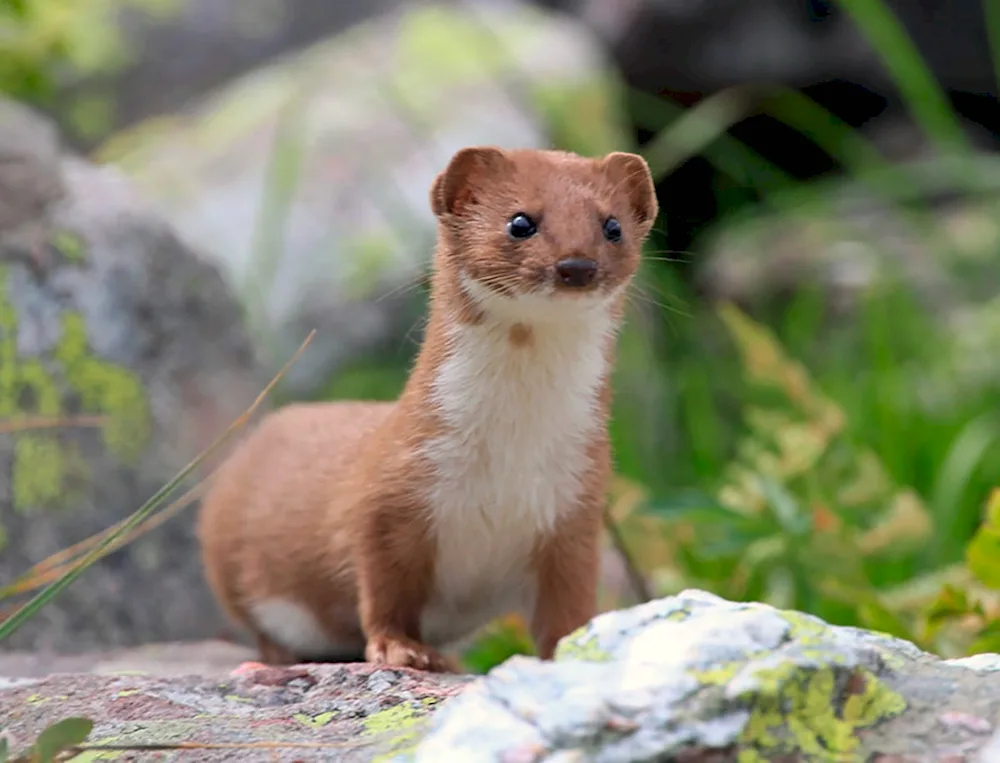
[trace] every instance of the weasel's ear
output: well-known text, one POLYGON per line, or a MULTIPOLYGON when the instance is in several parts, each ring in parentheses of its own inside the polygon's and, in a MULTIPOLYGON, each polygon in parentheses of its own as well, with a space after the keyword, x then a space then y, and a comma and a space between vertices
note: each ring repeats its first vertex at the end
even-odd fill
POLYGON ((468 147, 460 150, 454 155, 446 168, 434 179, 430 192, 430 205, 435 216, 440 217, 444 215, 461 215, 467 208, 477 203, 483 193, 488 193, 487 187, 490 181, 497 177, 511 166, 510 160, 501 149, 492 147, 468 147))
POLYGON ((644 227, 650 227, 657 216, 658 206, 653 179, 647 163, 642 157, 636 154, 621 152, 613 152, 604 157, 601 163, 602 170, 614 189, 625 190, 629 198, 633 214, 638 223, 644 227))

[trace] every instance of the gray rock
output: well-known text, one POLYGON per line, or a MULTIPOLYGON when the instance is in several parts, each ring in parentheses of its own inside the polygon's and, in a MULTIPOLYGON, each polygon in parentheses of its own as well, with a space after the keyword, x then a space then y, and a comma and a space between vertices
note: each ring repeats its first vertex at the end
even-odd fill
POLYGON ((0 713, 6 732, 15 739, 11 752, 23 752, 47 726, 68 717, 87 717, 95 723, 87 743, 99 747, 117 745, 119 749, 90 749, 73 760, 161 761, 183 763, 283 763, 331 761, 350 763, 384 760, 395 751, 411 745, 436 705, 462 690, 469 677, 381 669, 368 665, 306 665, 280 668, 246 665, 235 671, 212 671, 209 675, 164 673, 151 663, 149 672, 85 673, 58 674, 28 682, 0 682, 0 713), (164 745, 165 749, 150 751, 148 745, 164 745), (193 746, 187 749, 169 747, 178 743, 193 746))
POLYGON ((436 227, 427 201, 430 182, 457 149, 470 144, 547 147, 557 133, 561 145, 586 153, 600 153, 629 144, 620 117, 617 84, 608 72, 599 44, 576 22, 514 0, 450 4, 420 3, 371 20, 274 64, 252 72, 195 102, 181 115, 154 120, 112 138, 100 151, 139 183, 186 239, 214 259, 247 306, 254 334, 271 369, 314 327, 319 331, 309 353, 287 376, 285 390, 297 396, 316 394, 342 362, 412 328, 420 314, 414 288, 430 257, 436 227))
POLYGON ((775 760, 908 762, 967 759, 986 745, 1000 722, 1000 675, 985 669, 997 656, 984 656, 972 661, 941 661, 905 641, 860 629, 831 626, 814 617, 754 603, 733 603, 704 592, 691 590, 627 610, 603 614, 561 643, 554 663, 523 657, 512 658, 442 707, 417 747, 395 759, 435 763, 496 761, 633 763, 662 760, 755 763, 775 760))
POLYGON ((74 144, 86 149, 109 132, 142 119, 182 109, 186 102, 267 61, 340 30, 379 11, 399 5, 402 0, 367 0, 363 3, 321 2, 314 0, 169 0, 165 3, 125 3, 115 0, 110 4, 119 11, 108 21, 114 24, 121 61, 113 70, 88 73, 65 72, 58 85, 58 95, 53 106, 54 114, 74 144), (96 115, 100 121, 80 121, 80 114, 96 115))
MULTIPOLYGON (((229 425, 255 397, 264 383, 243 325, 240 308, 216 270, 181 243, 117 169, 96 167, 61 151, 50 124, 21 107, 5 102, 0 103, 0 352, 0 582, 9 583, 41 559, 108 527, 135 511, 229 425), (96 425, 11 430, 19 419, 80 416, 103 417, 96 425)), ((222 622, 203 583, 189 511, 99 563, 2 646, 70 651, 156 640, 212 635, 222 622)))

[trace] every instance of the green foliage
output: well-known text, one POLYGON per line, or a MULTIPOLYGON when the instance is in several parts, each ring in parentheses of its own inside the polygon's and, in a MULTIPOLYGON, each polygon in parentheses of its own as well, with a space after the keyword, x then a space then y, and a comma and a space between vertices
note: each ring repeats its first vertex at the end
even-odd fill
POLYGON ((461 656, 464 669, 472 673, 486 673, 489 669, 514 655, 533 655, 535 651, 525 622, 519 615, 512 615, 501 619, 491 625, 461 656))
POLYGON ((0 763, 5 763, 9 760, 13 763, 53 763, 70 758, 74 748, 84 743, 92 731, 94 724, 89 718, 71 717, 54 723, 43 730, 28 750, 10 759, 10 746, 6 738, 0 738, 0 763))
POLYGON ((993 589, 1000 590, 1000 490, 994 492, 987 505, 985 520, 973 537, 966 549, 966 558, 970 571, 979 581, 993 589))
POLYGON ((51 96, 55 77, 67 70, 79 74, 92 74, 105 72, 121 64, 127 53, 117 32, 114 15, 120 9, 130 5, 148 12, 162 12, 172 8, 175 0, 5 0, 0 6, 0 93, 30 102, 45 102, 51 96))

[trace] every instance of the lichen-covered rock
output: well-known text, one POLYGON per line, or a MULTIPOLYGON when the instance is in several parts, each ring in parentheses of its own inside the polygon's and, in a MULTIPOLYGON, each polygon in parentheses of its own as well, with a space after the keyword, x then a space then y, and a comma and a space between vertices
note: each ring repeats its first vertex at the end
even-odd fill
POLYGON ((548 13, 519 0, 451 4, 419 3, 369 20, 284 59, 252 71, 190 105, 182 115, 152 119, 109 139, 99 154, 126 170, 147 192, 186 238, 217 260, 246 303, 255 335, 271 370, 283 362, 282 348, 299 342, 304 332, 319 329, 310 351, 285 377, 285 389, 296 395, 316 394, 343 362, 389 338, 403 335, 419 318, 416 283, 430 256, 436 226, 428 202, 429 185, 456 149, 475 144, 546 148, 554 142, 584 153, 601 153, 628 145, 617 81, 608 69, 598 42, 571 18, 548 13))
POLYGON ((830 626, 811 616, 758 604, 733 603, 701 591, 687 591, 628 610, 606 613, 562 641, 554 663, 516 656, 484 677, 432 675, 408 670, 382 670, 370 665, 303 665, 272 669, 239 662, 253 656, 250 649, 220 642, 165 644, 67 657, 43 656, 54 670, 74 672, 39 679, 41 665, 14 654, 0 660, 0 722, 19 740, 27 741, 48 725, 67 716, 81 715, 97 722, 90 744, 131 746, 133 750, 90 750, 74 760, 146 760, 136 748, 153 743, 192 743, 200 749, 158 751, 156 760, 198 763, 221 760, 276 761, 380 761, 386 763, 643 763, 655 761, 694 763, 990 763, 1000 760, 1000 654, 942 661, 901 640, 864 630, 830 626))
POLYGON ((993 659, 946 662, 924 653, 908 642, 859 629, 830 626, 813 617, 757 604, 732 603, 701 591, 689 591, 624 611, 603 614, 561 643, 555 663, 520 657, 510 659, 439 710, 417 748, 396 758, 421 763, 496 761, 628 763, 659 760, 761 763, 768 761, 971 761, 1000 723, 1000 678, 993 659))
MULTIPOLYGON (((58 137, 46 121, 14 103, 0 102, 0 581, 7 583, 43 558, 112 525, 138 508, 218 435, 252 400, 262 385, 238 304, 215 269, 186 248, 116 169, 96 167, 60 151, 58 137), (22 429, 26 419, 54 420, 88 416, 92 425, 22 429)), ((189 513, 99 563, 2 646, 65 650, 210 635, 221 621, 202 581, 189 513)))
POLYGON ((113 675, 67 674, 40 679, 0 680, 0 728, 14 737, 16 749, 25 749, 46 726, 67 717, 86 717, 96 722, 87 744, 99 746, 131 746, 139 749, 89 750, 72 759, 79 762, 101 760, 213 763, 217 761, 246 761, 250 763, 291 763, 295 761, 382 761, 412 744, 426 726, 422 719, 442 701, 459 692, 469 677, 422 674, 407 670, 380 670, 367 665, 307 665, 288 668, 250 668, 199 676, 164 676, 131 672, 113 675), (202 749, 142 751, 141 746, 174 743, 205 745, 202 749))

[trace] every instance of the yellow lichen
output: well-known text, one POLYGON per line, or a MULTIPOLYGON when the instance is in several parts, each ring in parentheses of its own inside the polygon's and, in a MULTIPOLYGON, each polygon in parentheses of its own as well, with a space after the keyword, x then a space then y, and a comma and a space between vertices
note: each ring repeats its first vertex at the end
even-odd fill
POLYGON ((438 703, 437 698, 425 698, 416 705, 412 703, 402 703, 370 715, 363 722, 364 736, 387 736, 386 743, 390 749, 373 758, 372 763, 389 760, 401 755, 405 755, 414 749, 419 741, 427 712, 425 708, 429 708, 438 703))
POLYGON ((600 646, 600 640, 596 634, 584 640, 583 637, 586 631, 586 626, 578 629, 562 639, 557 646, 555 656, 556 660, 575 660, 591 662, 606 662, 612 660, 612 655, 600 646))
POLYGON ((897 715, 906 709, 906 703, 902 696, 887 687, 868 671, 860 669, 853 676, 864 681, 862 693, 850 695, 842 704, 838 702, 837 677, 832 667, 825 667, 814 671, 801 670, 790 679, 785 681, 773 692, 766 688, 755 692, 751 700, 751 716, 740 737, 740 763, 770 760, 775 756, 795 751, 805 754, 807 760, 844 760, 860 751, 859 731, 897 715))
POLYGON ((91 356, 88 352, 85 323, 81 315, 68 312, 63 318, 63 333, 54 355, 62 364, 67 380, 80 396, 83 408, 86 412, 107 414, 110 418, 103 430, 105 444, 123 463, 133 461, 149 437, 149 425, 147 405, 142 383, 134 372, 91 356))
MULTIPOLYGON (((51 359, 19 357, 17 345, 17 313, 7 294, 8 269, 0 264, 0 420, 14 420, 31 416, 56 417, 64 414, 63 401, 66 392, 76 393, 84 412, 108 417, 102 432, 104 444, 121 463, 132 463, 150 436, 149 410, 142 383, 131 371, 92 356, 89 349, 83 316, 73 313, 63 315, 62 333, 51 359)), ((85 459, 75 447, 62 441, 57 430, 14 432, 14 450, 11 479, 14 508, 20 512, 42 507, 71 505, 78 498, 80 486, 86 483, 89 473, 85 459)), ((64 235, 55 237, 54 243, 70 259, 80 254, 83 245, 64 235)))
POLYGON ((77 234, 67 231, 59 231, 52 236, 51 243, 54 248, 68 261, 74 263, 80 263, 85 261, 85 245, 82 238, 77 234))
POLYGON ((14 466, 12 478, 12 488, 15 509, 25 511, 31 508, 53 504, 58 500, 62 492, 62 482, 64 470, 63 457, 63 449, 58 441, 51 435, 24 433, 17 436, 14 453, 14 466))
POLYGON ((904 698, 884 685, 869 671, 859 668, 854 671, 851 681, 864 683, 861 692, 848 695, 842 702, 837 700, 844 689, 838 687, 838 672, 842 674, 846 657, 820 647, 830 627, 793 610, 780 613, 791 625, 790 637, 799 645, 807 645, 798 656, 827 663, 823 668, 814 669, 797 664, 792 657, 786 662, 771 668, 753 670, 753 660, 769 655, 769 650, 758 650, 748 653, 741 659, 691 674, 704 686, 727 686, 742 670, 751 670, 756 686, 744 696, 750 704, 751 715, 740 736, 739 763, 762 763, 784 753, 801 752, 810 760, 847 760, 859 750, 858 731, 895 716, 907 709, 904 698))

